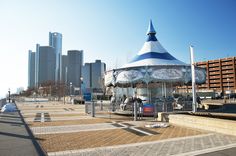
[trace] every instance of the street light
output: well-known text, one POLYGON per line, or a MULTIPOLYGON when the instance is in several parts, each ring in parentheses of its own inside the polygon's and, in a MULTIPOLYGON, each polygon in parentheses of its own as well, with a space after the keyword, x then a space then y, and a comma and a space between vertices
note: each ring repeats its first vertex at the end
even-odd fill
POLYGON ((10 99, 11 101, 10 96, 10 88, 8 90, 9 98, 9 102, 10 104, 10 99))
POLYGON ((72 82, 70 82, 70 96, 72 96, 72 82))
POLYGON ((81 92, 80 92, 82 96, 82 88, 83 81, 83 77, 80 77, 81 84, 80 85, 80 90, 81 92))

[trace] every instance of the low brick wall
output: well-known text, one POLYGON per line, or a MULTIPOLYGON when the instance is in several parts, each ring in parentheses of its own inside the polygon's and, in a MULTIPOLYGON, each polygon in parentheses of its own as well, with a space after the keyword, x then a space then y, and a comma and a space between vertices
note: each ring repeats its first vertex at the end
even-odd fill
POLYGON ((230 135, 235 135, 236 137, 236 121, 230 120, 220 119, 204 117, 190 115, 176 114, 169 114, 169 123, 180 125, 188 127, 196 128, 206 130, 222 133, 230 135))

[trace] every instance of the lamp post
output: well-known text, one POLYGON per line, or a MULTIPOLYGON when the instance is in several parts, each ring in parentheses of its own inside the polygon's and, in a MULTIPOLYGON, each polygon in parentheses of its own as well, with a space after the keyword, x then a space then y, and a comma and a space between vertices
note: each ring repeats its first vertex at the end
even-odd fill
POLYGON ((193 46, 190 46, 190 50, 191 62, 191 66, 192 80, 192 98, 193 96, 192 106, 193 112, 196 112, 197 110, 196 95, 196 88, 194 87, 196 87, 195 83, 196 85, 195 81, 196 83, 195 76, 195 70, 194 59, 194 55, 193 46))
POLYGON ((83 79, 83 77, 80 77, 80 83, 81 81, 80 88, 80 92, 81 96, 83 96, 82 91, 83 79))
POLYGON ((72 96, 72 82, 70 82, 70 96, 72 96))
POLYGON ((11 99, 10 96, 10 88, 8 89, 9 99, 9 104, 11 99))

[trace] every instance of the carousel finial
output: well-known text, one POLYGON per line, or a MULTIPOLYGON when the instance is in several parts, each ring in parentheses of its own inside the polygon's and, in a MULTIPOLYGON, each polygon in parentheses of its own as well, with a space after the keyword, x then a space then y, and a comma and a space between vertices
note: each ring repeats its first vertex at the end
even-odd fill
POLYGON ((149 26, 147 31, 147 35, 152 34, 156 34, 156 32, 153 26, 152 21, 150 18, 149 26))

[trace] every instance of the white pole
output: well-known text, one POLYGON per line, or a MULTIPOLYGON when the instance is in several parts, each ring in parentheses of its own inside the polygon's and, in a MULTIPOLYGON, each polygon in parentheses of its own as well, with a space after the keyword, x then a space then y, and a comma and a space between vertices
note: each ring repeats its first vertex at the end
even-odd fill
POLYGON ((167 93, 166 82, 164 82, 164 89, 165 99, 167 97, 167 93))
POLYGON ((190 50, 191 60, 191 66, 192 80, 192 98, 193 96, 192 106, 193 112, 196 112, 196 95, 195 80, 195 70, 194 61, 194 57, 193 46, 190 46, 190 50))

